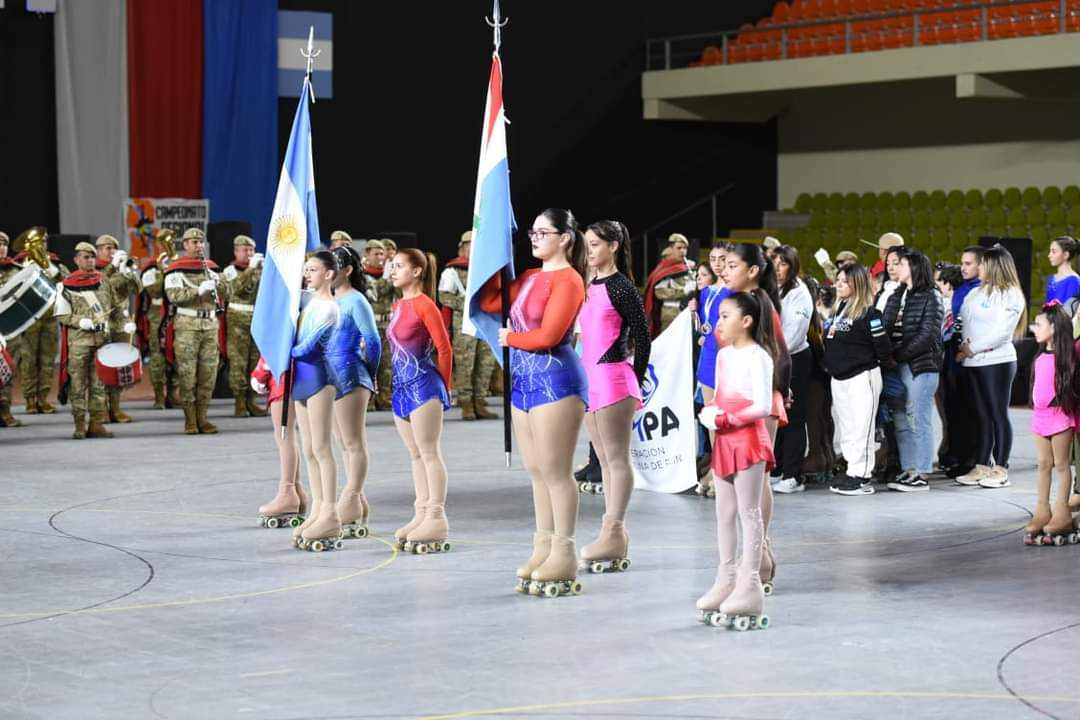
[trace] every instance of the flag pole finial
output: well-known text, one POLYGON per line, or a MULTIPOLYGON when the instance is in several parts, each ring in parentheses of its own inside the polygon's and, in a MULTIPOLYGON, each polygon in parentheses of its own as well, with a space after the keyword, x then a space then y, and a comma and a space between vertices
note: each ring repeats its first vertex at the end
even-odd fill
POLYGON ((489 18, 485 17, 485 21, 493 30, 493 40, 495 51, 497 54, 501 46, 501 30, 508 24, 509 20, 502 17, 501 13, 499 0, 494 0, 493 14, 493 18, 489 18))
POLYGON ((306 71, 304 83, 309 87, 312 104, 315 100, 314 90, 310 80, 314 67, 314 60, 321 54, 322 50, 314 50, 314 27, 309 25, 309 36, 306 51, 302 48, 299 52, 306 60, 306 71))

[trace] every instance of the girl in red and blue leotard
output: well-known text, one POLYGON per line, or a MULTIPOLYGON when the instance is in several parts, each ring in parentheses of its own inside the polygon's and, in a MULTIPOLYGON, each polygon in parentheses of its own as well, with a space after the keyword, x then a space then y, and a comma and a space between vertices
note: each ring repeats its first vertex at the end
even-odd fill
POLYGON ((387 331, 387 339, 392 355, 392 405, 397 429, 412 458, 412 473, 416 495, 414 519, 394 532, 399 549, 421 553, 447 550, 448 524, 445 513, 447 473, 440 446, 444 411, 450 407, 449 390, 451 386, 452 352, 450 341, 440 313, 433 300, 435 289, 435 258, 413 248, 406 248, 395 253, 391 270, 392 284, 402 292, 402 299, 395 304, 387 331))
POLYGON ((599 537, 581 551, 582 564, 593 572, 629 568, 628 537, 623 523, 633 487, 629 450, 634 413, 642 406, 641 386, 649 365, 651 341, 641 296, 633 284, 630 266, 629 233, 620 221, 602 221, 589 226, 585 238, 589 265, 595 272, 579 318, 583 347, 582 359, 588 378, 589 409, 585 416, 585 423, 600 463, 605 497, 605 512, 599 537))
MULTIPOLYGON (((572 459, 584 413, 587 394, 587 378, 571 343, 574 322, 584 300, 584 243, 570 210, 547 209, 536 218, 529 233, 533 256, 544 261, 541 269, 527 271, 514 280, 509 290, 512 305, 509 312, 512 327, 499 330, 499 343, 510 348, 510 375, 513 425, 526 467, 532 477, 536 526, 533 555, 518 571, 518 590, 553 596, 581 590, 576 580, 577 560, 574 538, 578 506, 577 486, 572 477, 572 459)), ((487 313, 501 312, 500 286, 497 275, 480 292, 480 308, 487 313)))
MULTIPOLYGON (((262 527, 288 527, 297 517, 301 523, 307 510, 308 498, 298 480, 299 466, 299 452, 296 433, 292 432, 284 434, 280 432, 284 390, 284 384, 275 378, 261 356, 251 375, 251 387, 258 395, 266 395, 275 441, 278 447, 280 470, 279 485, 276 496, 268 503, 257 508, 262 527)), ((291 424, 295 425, 295 414, 291 424)))

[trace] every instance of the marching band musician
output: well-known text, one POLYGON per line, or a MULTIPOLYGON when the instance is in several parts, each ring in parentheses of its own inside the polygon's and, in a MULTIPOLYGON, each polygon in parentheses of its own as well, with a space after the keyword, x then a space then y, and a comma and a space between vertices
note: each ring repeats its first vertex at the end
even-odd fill
POLYGON ((153 409, 161 409, 179 407, 180 403, 176 395, 177 385, 175 367, 167 361, 164 348, 162 333, 165 324, 164 291, 164 274, 168 264, 168 254, 164 253, 158 259, 148 258, 144 260, 140 280, 145 296, 141 305, 141 311, 146 313, 146 332, 150 358, 149 371, 155 399, 153 409))
POLYGON ((75 427, 73 438, 110 438, 114 435, 104 427, 106 412, 106 389, 96 372, 95 363, 96 353, 119 330, 130 336, 136 328, 126 313, 126 299, 118 284, 110 283, 102 273, 95 269, 96 248, 85 241, 75 246, 76 272, 71 274, 63 281, 56 299, 54 313, 62 327, 60 387, 70 380, 69 396, 75 427), (85 424, 89 409, 89 427, 85 424))
MULTIPOLYGON (((386 331, 388 326, 395 297, 395 290, 386 269, 386 260, 394 256, 387 254, 386 240, 370 239, 365 246, 363 261, 367 284, 366 294, 372 307, 383 348, 387 348, 386 331)), ((378 411, 391 409, 391 371, 390 352, 382 352, 377 375, 377 391, 372 398, 371 405, 378 411)))
POLYGON ((179 379, 180 397, 184 411, 186 434, 212 434, 217 432, 217 427, 208 421, 207 414, 216 379, 219 359, 217 314, 223 301, 227 300, 228 284, 215 271, 218 267, 206 257, 206 236, 200 228, 190 228, 182 235, 185 256, 172 262, 165 272, 164 287, 167 300, 175 311, 172 320, 174 331, 173 347, 179 379))
MULTIPOLYGON (((59 333, 56 321, 52 314, 46 313, 20 335, 20 346, 18 356, 18 370, 21 380, 27 414, 53 414, 57 410, 47 401, 51 390, 59 337, 59 333)), ((62 264, 55 253, 47 252, 48 266, 43 271, 52 283, 60 282, 70 274, 68 268, 62 264)), ((16 255, 15 262, 24 265, 29 253, 24 249, 16 255)), ((47 235, 44 239, 47 248, 47 235)))
POLYGON ((226 316, 226 355, 229 367, 229 384, 235 400, 234 417, 265 417, 268 413, 256 403, 249 379, 258 362, 260 355, 251 335, 251 324, 262 271, 263 255, 255 252, 256 245, 253 239, 246 235, 237 235, 234 239, 234 261, 222 273, 229 286, 229 297, 226 316))
MULTIPOLYGON (((11 414, 11 404, 14 385, 14 377, 0 384, 0 427, 19 427, 24 424, 11 414)), ((8 256, 10 241, 7 234, 0 230, 0 288, 19 272, 21 266, 8 256)), ((17 357, 20 341, 18 337, 9 340, 0 337, 0 352, 5 351, 17 357)), ((15 367, 10 367, 8 371, 13 371, 15 367)))
MULTIPOLYGON (((138 278, 126 252, 120 249, 118 241, 114 236, 106 234, 98 237, 95 243, 96 249, 96 256, 95 268, 102 274, 104 282, 110 285, 115 296, 123 307, 125 317, 129 317, 130 299, 140 291, 138 278)), ((121 410, 120 405, 121 388, 106 388, 109 423, 130 423, 133 419, 121 410)), ((108 342, 130 342, 130 336, 120 332, 118 325, 112 329, 108 342)))

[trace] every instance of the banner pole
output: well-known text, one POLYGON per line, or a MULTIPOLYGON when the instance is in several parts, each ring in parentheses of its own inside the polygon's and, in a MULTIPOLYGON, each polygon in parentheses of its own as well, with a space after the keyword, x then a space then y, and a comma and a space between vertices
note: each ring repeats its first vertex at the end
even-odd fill
MULTIPOLYGON (((509 346, 502 346, 503 364, 503 394, 504 426, 504 448, 506 468, 511 468, 512 435, 511 428, 511 381, 510 350, 509 346)), ((501 280, 501 305, 502 327, 509 328, 510 286, 510 274, 506 265, 500 270, 501 280)))

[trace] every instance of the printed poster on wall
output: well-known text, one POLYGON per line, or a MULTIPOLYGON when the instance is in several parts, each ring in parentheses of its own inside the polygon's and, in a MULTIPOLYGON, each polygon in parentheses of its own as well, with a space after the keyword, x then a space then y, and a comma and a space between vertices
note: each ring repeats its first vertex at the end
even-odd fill
POLYGON ((160 198, 130 198, 125 200, 122 212, 126 246, 130 256, 138 258, 156 257, 165 250, 154 241, 158 229, 171 229, 176 235, 178 251, 182 250, 180 240, 187 229, 195 227, 206 232, 209 218, 209 199, 160 198))

